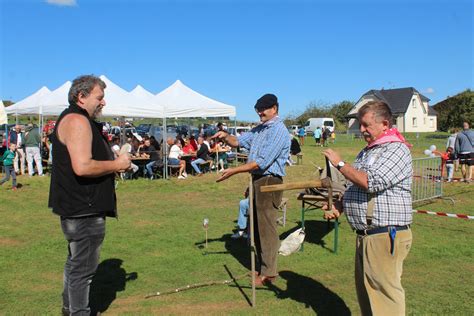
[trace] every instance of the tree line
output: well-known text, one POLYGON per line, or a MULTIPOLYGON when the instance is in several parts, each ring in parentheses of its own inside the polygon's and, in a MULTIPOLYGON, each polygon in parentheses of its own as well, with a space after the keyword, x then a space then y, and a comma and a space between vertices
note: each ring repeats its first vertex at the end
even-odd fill
POLYGON ((474 91, 468 89, 452 97, 449 97, 433 106, 437 113, 438 130, 443 131, 449 131, 453 128, 460 128, 465 121, 471 124, 474 124, 474 91))

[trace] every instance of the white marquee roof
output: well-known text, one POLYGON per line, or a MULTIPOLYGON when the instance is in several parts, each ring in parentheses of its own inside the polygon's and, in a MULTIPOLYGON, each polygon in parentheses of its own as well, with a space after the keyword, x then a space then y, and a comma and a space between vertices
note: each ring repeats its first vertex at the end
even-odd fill
MULTIPOLYGON (((106 83, 105 96, 106 105, 103 110, 103 115, 110 117, 140 117, 153 118, 174 117, 232 117, 236 116, 236 111, 235 107, 209 98, 191 89, 178 80, 170 86, 155 96, 151 93, 139 85, 129 93, 114 83, 103 75, 99 77, 106 83)), ((58 115, 69 105, 68 98, 68 93, 72 83, 68 81, 52 92, 45 86, 32 95, 5 109, 8 114, 31 114, 58 115)))
POLYGON ((178 79, 175 83, 156 95, 156 101, 165 107, 165 112, 167 117, 223 117, 227 116, 232 117, 236 116, 236 111, 235 107, 212 99, 198 93, 185 85, 178 79))
POLYGON ((31 95, 14 104, 10 106, 5 108, 6 114, 19 114, 17 115, 26 114, 40 114, 40 102, 52 92, 46 87, 44 85, 43 87, 31 95))

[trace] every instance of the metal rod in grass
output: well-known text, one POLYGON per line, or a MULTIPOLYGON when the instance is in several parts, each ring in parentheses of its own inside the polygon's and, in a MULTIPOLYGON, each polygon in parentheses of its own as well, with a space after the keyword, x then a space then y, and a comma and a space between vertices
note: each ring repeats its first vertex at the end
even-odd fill
POLYGON ((254 190, 252 181, 252 177, 250 175, 249 186, 249 210, 250 232, 250 243, 251 267, 252 289, 252 307, 255 307, 256 303, 256 290, 255 288, 256 274, 255 264, 256 256, 255 242, 254 235, 254 190))
POLYGON ((203 223, 203 227, 205 231, 205 247, 207 250, 208 246, 208 232, 209 220, 208 218, 204 218, 203 223))
POLYGON ((218 281, 211 281, 200 283, 191 284, 173 289, 171 289, 159 292, 151 293, 145 296, 145 298, 148 298, 160 296, 177 293, 182 292, 188 290, 199 288, 216 285, 227 285, 238 280, 248 277, 249 273, 247 271, 246 273, 231 279, 218 281))

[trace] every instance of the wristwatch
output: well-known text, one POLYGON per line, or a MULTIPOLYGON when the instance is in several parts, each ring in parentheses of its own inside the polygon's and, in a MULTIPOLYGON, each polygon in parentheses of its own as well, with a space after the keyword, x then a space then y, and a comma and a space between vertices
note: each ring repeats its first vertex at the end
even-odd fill
POLYGON ((341 168, 345 166, 345 162, 341 160, 337 165, 337 167, 336 165, 337 170, 341 170, 341 168))

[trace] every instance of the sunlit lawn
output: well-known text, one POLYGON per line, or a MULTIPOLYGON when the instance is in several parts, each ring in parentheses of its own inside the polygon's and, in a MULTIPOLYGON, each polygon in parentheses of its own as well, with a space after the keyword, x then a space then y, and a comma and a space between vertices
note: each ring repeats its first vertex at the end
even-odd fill
MULTIPOLYGON (((238 175, 222 183, 215 183, 216 173, 197 178, 147 181, 143 179, 119 183, 117 191, 120 219, 108 221, 106 239, 102 249, 101 262, 91 295, 94 306, 108 314, 169 314, 233 314, 278 315, 359 313, 353 278, 353 260, 355 237, 345 218, 341 219, 338 255, 332 253, 334 233, 328 230, 320 212, 306 214, 307 238, 304 251, 285 257, 279 257, 280 276, 274 288, 257 290, 257 308, 250 308, 247 299, 251 296, 250 279, 243 279, 228 286, 212 286, 149 299, 143 298, 150 292, 162 291, 190 284, 230 278, 226 268, 235 276, 245 273, 249 266, 249 251, 245 242, 230 239, 237 215, 238 205, 249 179, 248 175, 238 175), (202 248, 205 235, 201 224, 204 217, 210 220, 208 250, 202 248)), ((66 244, 59 226, 59 220, 47 207, 49 178, 18 177, 24 187, 13 193, 6 183, 0 190, 0 313, 12 315, 59 314, 61 306, 62 269, 66 255, 66 244)), ((414 239, 413 248, 405 264, 403 282, 407 297, 407 310, 409 314, 468 315, 474 312, 473 294, 474 272, 472 242, 474 238, 473 221, 415 214, 413 227, 414 239)), ((448 200, 438 199, 419 207, 430 210, 474 215, 474 184, 454 183, 443 186, 444 195, 455 199, 454 205, 448 200)), ((285 182, 314 178, 315 165, 324 166, 320 148, 314 147, 314 140, 308 138, 305 146, 303 164, 287 168, 288 175, 285 182)), ((297 191, 289 191, 284 193, 290 200, 286 227, 279 227, 282 236, 300 225, 300 204, 296 199, 297 191)), ((330 145, 342 153, 346 161, 352 161, 364 142, 339 136, 335 145, 330 145)), ((433 143, 443 149, 446 137, 428 138, 424 135, 417 140, 414 134, 408 137, 414 144, 413 155, 421 158, 424 149, 433 143)))

